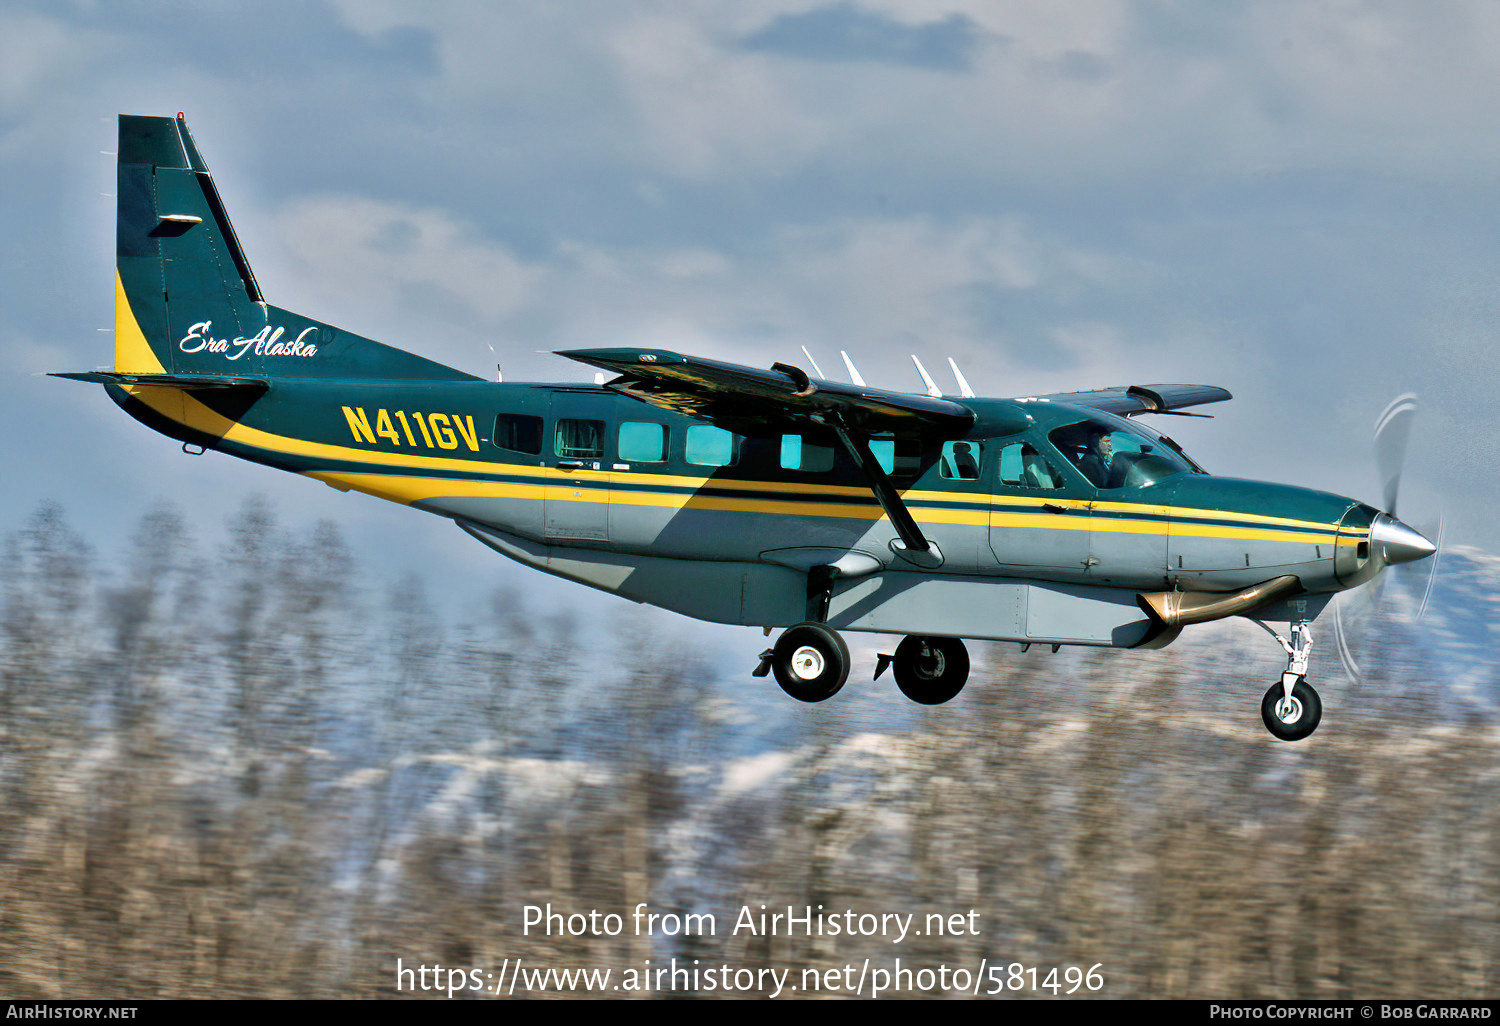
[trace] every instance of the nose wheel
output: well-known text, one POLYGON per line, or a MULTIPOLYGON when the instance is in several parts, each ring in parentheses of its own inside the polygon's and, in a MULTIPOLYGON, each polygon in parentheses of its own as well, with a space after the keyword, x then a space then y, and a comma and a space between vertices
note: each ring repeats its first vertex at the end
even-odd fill
POLYGON ((1284 638, 1262 622, 1254 621, 1273 636, 1287 654, 1287 664, 1280 681, 1272 685, 1263 698, 1261 705, 1262 718, 1269 732, 1280 740, 1289 741, 1303 740, 1318 728, 1322 711, 1321 700, 1315 689, 1307 683, 1306 676, 1312 644, 1312 635, 1306 622, 1300 621, 1292 623, 1290 640, 1284 638))
POLYGON ((1322 712, 1321 701, 1315 689, 1302 677, 1298 677, 1289 694, 1280 680, 1271 686, 1262 700, 1261 711, 1264 723, 1271 734, 1281 740, 1296 741, 1307 737, 1315 731, 1320 721, 1322 712))

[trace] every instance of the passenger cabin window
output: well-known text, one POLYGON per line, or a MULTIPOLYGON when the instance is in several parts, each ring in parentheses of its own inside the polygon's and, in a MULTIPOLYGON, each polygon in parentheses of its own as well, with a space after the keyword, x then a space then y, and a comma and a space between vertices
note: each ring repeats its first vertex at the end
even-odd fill
POLYGON ((873 437, 869 442, 870 450, 883 470, 889 475, 895 477, 913 477, 921 471, 921 447, 919 439, 913 436, 897 436, 873 437))
POLYGON ((944 442, 939 467, 939 471, 942 478, 953 480, 977 480, 980 475, 980 463, 982 456, 982 446, 979 442, 957 441, 944 442))
POLYGON ((649 422, 622 422, 618 436, 618 453, 621 460, 629 462, 653 463, 662 462, 666 459, 667 435, 665 425, 649 422))
POLYGON ((686 430, 684 457, 687 463, 704 466, 726 466, 735 462, 736 448, 736 436, 726 430, 708 425, 693 425, 686 430))
POLYGON ((1057 469, 1028 442, 1015 442, 1001 448, 999 466, 999 478, 1002 485, 1040 490, 1055 490, 1063 487, 1065 481, 1057 469))
POLYGON ((599 460, 603 455, 604 425, 603 421, 576 419, 559 419, 556 426, 554 452, 560 458, 574 460, 599 460))
POLYGON ((493 444, 501 449, 524 454, 539 455, 542 449, 543 425, 542 419, 536 416, 513 414, 499 414, 496 419, 493 435, 493 444))
POLYGON ((834 450, 832 446, 820 445, 810 442, 801 435, 782 435, 780 454, 780 466, 785 469, 798 470, 811 473, 820 473, 830 471, 834 463, 834 450))

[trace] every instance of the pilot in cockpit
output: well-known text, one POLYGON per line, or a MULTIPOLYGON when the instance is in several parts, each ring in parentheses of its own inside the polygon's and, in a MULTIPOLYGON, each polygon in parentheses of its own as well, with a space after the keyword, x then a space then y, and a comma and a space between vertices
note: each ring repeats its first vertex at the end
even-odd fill
POLYGON ((1098 488, 1105 488, 1109 486, 1113 448, 1111 434, 1105 429, 1097 425, 1091 425, 1088 432, 1088 439, 1085 453, 1078 463, 1078 469, 1098 488))

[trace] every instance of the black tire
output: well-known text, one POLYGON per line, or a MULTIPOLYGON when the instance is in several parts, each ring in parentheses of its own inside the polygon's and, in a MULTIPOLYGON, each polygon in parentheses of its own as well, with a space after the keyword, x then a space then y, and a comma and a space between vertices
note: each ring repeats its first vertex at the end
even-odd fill
POLYGON ((908 636, 898 646, 893 659, 892 667, 897 685, 907 698, 919 704, 933 705, 944 704, 961 693, 970 671, 970 662, 966 648, 960 638, 908 636))
POLYGON ((1316 730, 1320 722, 1322 710, 1320 697, 1304 677, 1299 677, 1292 690, 1293 708, 1290 712, 1296 717, 1289 720, 1277 715, 1278 704, 1283 701, 1284 691, 1282 683, 1278 680, 1266 693, 1260 706, 1264 723, 1271 734, 1281 740, 1294 741, 1306 738, 1316 730))
POLYGON ((778 683, 787 694, 802 702, 820 702, 832 697, 845 685, 850 667, 850 656, 846 644, 837 632, 821 623, 807 622, 788 628, 777 641, 773 651, 773 670, 778 683))

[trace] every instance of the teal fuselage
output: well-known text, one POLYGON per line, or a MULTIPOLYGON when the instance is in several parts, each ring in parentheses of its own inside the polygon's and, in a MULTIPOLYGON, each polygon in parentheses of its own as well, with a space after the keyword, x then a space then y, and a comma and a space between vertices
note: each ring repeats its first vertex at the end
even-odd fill
POLYGON ((705 423, 596 386, 448 381, 355 381, 279 378, 260 396, 110 386, 111 393, 131 414, 177 438, 446 516, 500 552, 544 571, 706 620, 778 627, 805 619, 807 571, 814 566, 840 564, 827 621, 837 628, 1006 640, 1132 646, 1153 635, 1135 595, 1171 590, 1231 592, 1286 574, 1299 578, 1300 594, 1255 613, 1269 620, 1311 619, 1334 592, 1348 586, 1374 511, 1350 499, 1312 490, 1185 472, 1134 487, 1096 488, 1048 440, 1052 428, 1099 412, 1057 403, 972 399, 974 477, 952 477, 939 440, 892 440, 892 481, 938 555, 915 558, 904 549, 857 466, 836 447, 812 469, 789 468, 785 438, 719 435, 695 452, 692 431, 705 423), (1024 441, 1061 469, 1056 486, 1041 490, 1003 481, 1000 452, 1024 441))

